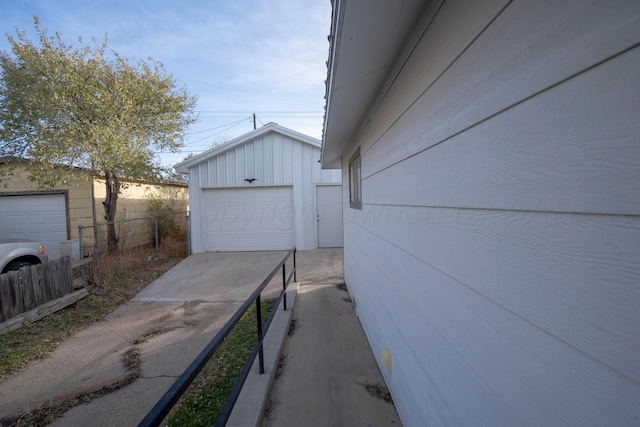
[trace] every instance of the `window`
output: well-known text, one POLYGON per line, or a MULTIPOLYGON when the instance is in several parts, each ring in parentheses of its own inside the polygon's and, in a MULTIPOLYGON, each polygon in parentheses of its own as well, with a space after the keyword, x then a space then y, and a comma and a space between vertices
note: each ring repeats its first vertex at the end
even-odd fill
POLYGON ((350 203, 350 207, 356 209, 362 209, 361 177, 361 164, 360 149, 358 148, 349 161, 349 181, 350 203))

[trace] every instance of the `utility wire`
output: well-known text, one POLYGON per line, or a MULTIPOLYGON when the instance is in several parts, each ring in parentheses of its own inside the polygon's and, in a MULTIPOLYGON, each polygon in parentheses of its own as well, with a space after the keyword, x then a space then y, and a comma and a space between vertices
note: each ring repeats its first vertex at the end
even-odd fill
MULTIPOLYGON (((304 111, 259 111, 259 110, 255 113, 266 114, 266 115, 273 114, 323 114, 323 111, 310 111, 312 110, 304 111)), ((222 114, 248 114, 250 111, 246 111, 218 110, 195 110, 199 113, 222 114)))
POLYGON ((237 121, 212 128, 204 130, 191 133, 186 135, 187 136, 189 136, 202 133, 211 131, 215 130, 232 125, 237 124, 235 123, 240 123, 246 120, 248 118, 244 118, 242 119, 237 121))
MULTIPOLYGON (((235 122, 233 122, 215 129, 218 129, 222 127, 227 127, 219 132, 205 136, 194 141, 189 142, 184 144, 183 147, 186 147, 218 135, 239 125, 243 122, 251 119, 251 117, 247 117, 243 119, 235 122)), ((203 150, 197 150, 191 151, 181 150, 181 152, 189 153, 192 152, 199 152, 203 150)), ((175 154, 175 153, 164 151, 162 151, 157 154, 175 154)))

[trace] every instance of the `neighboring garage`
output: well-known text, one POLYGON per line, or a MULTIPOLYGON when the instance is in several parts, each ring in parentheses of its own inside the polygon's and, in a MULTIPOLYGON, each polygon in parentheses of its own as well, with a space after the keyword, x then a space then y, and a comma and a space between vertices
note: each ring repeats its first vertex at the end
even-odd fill
POLYGON ((191 239, 193 252, 275 250, 290 249, 294 244, 299 249, 313 249, 319 247, 342 247, 342 191, 340 170, 320 170, 320 141, 270 122, 265 126, 176 165, 177 172, 189 173, 189 193, 191 216, 191 239))
POLYGON ((0 239, 28 239, 38 241, 44 244, 48 255, 51 260, 59 257, 59 242, 68 240, 67 207, 65 192, 49 193, 39 193, 8 195, 0 196, 0 239))
MULTIPOLYGON (((102 204, 106 193, 105 181, 98 176, 91 180, 87 180, 86 171, 78 168, 58 168, 53 172, 63 178, 62 182, 51 188, 42 189, 37 181, 32 180, 30 174, 31 160, 5 156, 0 158, 0 208, 0 238, 19 238, 40 241, 45 245, 49 259, 58 259, 60 251, 60 242, 72 240, 72 253, 77 256, 79 252, 80 227, 91 227, 94 223, 94 206, 98 224, 104 223, 102 204)), ((118 219, 131 219, 147 216, 150 197, 169 200, 180 210, 188 210, 187 189, 186 184, 177 182, 145 182, 127 181, 118 198, 118 219)), ((132 231, 121 243, 126 243, 127 248, 153 243, 153 234, 141 228, 132 231)), ((87 245, 83 250, 85 256, 92 250, 93 240, 93 228, 83 230, 87 245)), ((99 238, 104 242, 104 237, 100 234, 99 238)))

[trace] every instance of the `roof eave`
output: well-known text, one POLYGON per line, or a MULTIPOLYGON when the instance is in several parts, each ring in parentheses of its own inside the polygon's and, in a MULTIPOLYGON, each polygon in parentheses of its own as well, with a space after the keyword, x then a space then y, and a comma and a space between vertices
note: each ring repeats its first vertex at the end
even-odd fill
POLYGON ((291 138, 313 146, 317 148, 321 148, 321 141, 304 134, 298 132, 273 123, 267 123, 266 125, 240 136, 225 143, 188 159, 175 165, 174 168, 178 173, 188 173, 189 169, 203 162, 220 155, 254 139, 271 132, 282 134, 291 138))
POLYGON ((327 85, 321 161, 323 168, 339 167, 341 157, 357 135, 362 125, 366 121, 372 105, 392 72, 398 56, 418 18, 428 1, 422 0, 407 0, 400 2, 381 0, 334 0, 333 9, 327 77, 327 85))

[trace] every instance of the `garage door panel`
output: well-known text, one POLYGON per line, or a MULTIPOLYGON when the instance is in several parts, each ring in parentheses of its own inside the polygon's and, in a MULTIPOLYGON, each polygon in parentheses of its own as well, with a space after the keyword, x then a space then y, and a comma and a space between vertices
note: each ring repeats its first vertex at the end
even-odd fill
POLYGON ((272 250, 278 250, 289 249, 294 245, 288 238, 274 239, 270 239, 267 241, 264 237, 254 238, 239 238, 236 236, 232 236, 228 238, 218 239, 206 242, 213 247, 222 246, 224 251, 249 251, 272 250))
POLYGON ((222 230, 219 230, 231 234, 245 232, 251 232, 255 238, 266 236, 274 237, 273 231, 279 231, 287 234, 291 233, 293 229, 290 223, 272 222, 240 222, 234 223, 222 224, 222 230), (264 233, 265 225, 271 228, 268 232, 264 233))
POLYGON ((293 193, 291 187, 261 187, 245 189, 211 189, 203 191, 203 207, 206 250, 211 251, 273 250, 288 249, 294 244, 294 226, 293 193))
POLYGON ((29 195, 0 196, 0 234, 3 238, 28 239, 39 241, 44 244, 50 259, 55 259, 59 257, 59 242, 68 240, 65 196, 61 194, 33 194, 29 195))
POLYGON ((293 230, 293 212, 289 211, 276 214, 250 215, 220 215, 218 210, 207 209, 204 214, 207 219, 204 229, 208 232, 262 231, 265 227, 269 227, 284 231, 289 231, 293 230))

